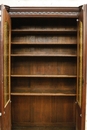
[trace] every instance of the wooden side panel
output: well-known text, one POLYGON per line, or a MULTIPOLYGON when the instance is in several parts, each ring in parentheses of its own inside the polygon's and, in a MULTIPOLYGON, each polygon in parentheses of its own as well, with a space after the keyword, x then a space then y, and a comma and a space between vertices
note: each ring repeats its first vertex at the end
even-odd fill
POLYGON ((86 81, 87 77, 87 72, 86 74, 87 70, 87 5, 84 5, 83 8, 83 15, 84 13, 83 21, 84 25, 83 23, 83 84, 82 97, 82 121, 81 119, 82 123, 81 130, 84 130, 85 128, 85 123, 86 109, 86 85, 87 79, 86 81))

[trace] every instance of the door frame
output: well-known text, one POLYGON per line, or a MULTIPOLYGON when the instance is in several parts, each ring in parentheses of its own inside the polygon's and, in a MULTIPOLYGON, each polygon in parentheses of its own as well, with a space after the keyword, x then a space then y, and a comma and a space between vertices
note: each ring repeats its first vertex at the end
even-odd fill
MULTIPOLYGON (((0 47, 0 64, 1 62, 0 67, 0 86, 1 102, 1 130, 7 130, 5 129, 10 130, 11 130, 11 109, 10 94, 10 85, 7 85, 9 90, 8 93, 6 93, 8 96, 9 97, 7 101, 7 104, 4 104, 4 100, 5 102, 4 97, 4 27, 5 29, 4 25, 5 27, 4 23, 7 22, 8 22, 9 26, 9 30, 8 41, 9 47, 10 45, 10 34, 11 36, 10 31, 11 25, 10 20, 10 16, 6 8, 8 6, 1 5, 1 28, 0 32, 1 30, 0 44, 1 42, 0 47)), ((10 78, 10 74, 10 69, 7 75, 6 73, 6 77, 9 77, 7 80, 9 81, 11 80, 8 80, 10 78)), ((9 48, 11 47, 8 48, 9 52, 8 50, 9 53, 5 53, 8 55, 6 55, 9 59, 9 55, 10 51, 9 48)), ((9 66, 7 69, 7 71, 9 67, 10 68, 9 66)), ((6 40, 7 42, 7 39, 6 40)), ((10 66, 10 63, 9 64, 10 66)))

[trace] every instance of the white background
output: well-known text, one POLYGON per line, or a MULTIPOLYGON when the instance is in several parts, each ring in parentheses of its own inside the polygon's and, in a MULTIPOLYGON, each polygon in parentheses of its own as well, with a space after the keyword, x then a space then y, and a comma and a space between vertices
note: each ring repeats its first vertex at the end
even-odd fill
POLYGON ((87 0, 0 0, 0 4, 5 4, 11 6, 77 6, 87 3, 87 0))
MULTIPOLYGON (((3 4, 11 6, 28 6, 33 7, 37 6, 40 7, 38 6, 45 7, 50 7, 48 6, 53 7, 57 7, 62 6, 63 7, 68 6, 66 7, 70 6, 68 7, 74 7, 72 6, 77 7, 81 5, 86 4, 87 4, 87 0, 0 0, 0 4, 3 4)), ((86 113, 86 125, 85 130, 87 130, 87 111, 86 113)), ((87 110, 87 106, 86 109, 87 110)))

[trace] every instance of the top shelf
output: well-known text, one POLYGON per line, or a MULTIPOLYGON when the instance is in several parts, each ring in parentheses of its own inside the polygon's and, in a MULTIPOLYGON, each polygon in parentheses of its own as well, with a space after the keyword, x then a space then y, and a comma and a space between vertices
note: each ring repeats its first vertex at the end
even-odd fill
POLYGON ((61 30, 55 29, 13 29, 12 32, 12 34, 49 34, 47 33, 52 34, 76 34, 77 32, 77 30, 75 29, 65 29, 61 30))

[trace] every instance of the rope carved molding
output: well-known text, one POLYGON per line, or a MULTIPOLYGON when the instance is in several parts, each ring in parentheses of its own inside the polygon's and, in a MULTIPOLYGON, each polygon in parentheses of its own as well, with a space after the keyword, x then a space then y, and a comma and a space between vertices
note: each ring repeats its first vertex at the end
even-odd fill
POLYGON ((11 16, 12 15, 78 15, 78 12, 9 12, 11 16))

